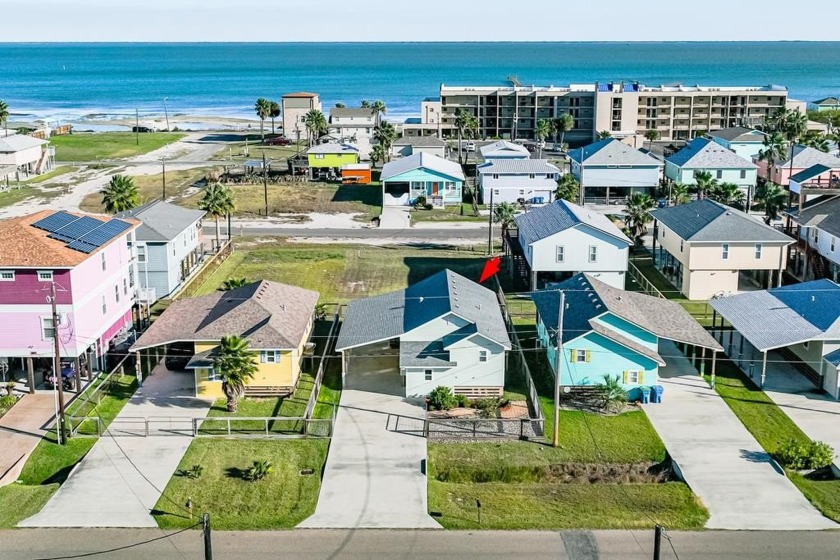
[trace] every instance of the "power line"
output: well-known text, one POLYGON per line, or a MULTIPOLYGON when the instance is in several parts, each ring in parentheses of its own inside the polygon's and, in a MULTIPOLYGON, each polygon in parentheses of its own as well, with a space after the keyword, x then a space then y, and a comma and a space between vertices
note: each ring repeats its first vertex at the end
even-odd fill
POLYGON ((164 539, 168 539, 179 534, 195 528, 201 525, 201 521, 191 526, 177 531, 173 533, 163 535, 152 539, 101 551, 55 557, 46 557, 35 559, 38 560, 68 560, 89 557, 103 554, 107 554, 140 546, 164 539))

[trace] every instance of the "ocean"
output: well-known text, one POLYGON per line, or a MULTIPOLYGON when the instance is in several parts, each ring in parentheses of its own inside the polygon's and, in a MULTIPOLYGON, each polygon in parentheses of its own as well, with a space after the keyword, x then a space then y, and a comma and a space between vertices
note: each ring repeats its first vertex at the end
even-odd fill
POLYGON ((515 75, 523 85, 560 85, 598 81, 637 81, 650 85, 681 83, 688 85, 785 85, 793 98, 810 101, 840 94, 840 42, 756 42, 588 43, 197 43, 70 43, 0 43, 0 98, 8 103, 14 120, 44 119, 71 122, 132 116, 137 108, 143 116, 164 115, 164 97, 169 115, 205 115, 254 118, 253 103, 258 96, 279 101, 281 94, 294 91, 320 92, 325 109, 339 102, 354 106, 364 99, 382 99, 388 104, 388 119, 398 120, 419 115, 423 98, 438 95, 440 83, 455 85, 505 85, 508 76, 515 75))

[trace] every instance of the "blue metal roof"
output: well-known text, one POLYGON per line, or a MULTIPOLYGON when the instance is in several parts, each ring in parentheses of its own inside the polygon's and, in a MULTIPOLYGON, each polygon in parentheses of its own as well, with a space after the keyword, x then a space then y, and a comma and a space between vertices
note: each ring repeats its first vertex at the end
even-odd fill
POLYGON ((771 289, 770 294, 820 330, 826 332, 840 317, 840 286, 827 279, 822 279, 814 281, 771 289))

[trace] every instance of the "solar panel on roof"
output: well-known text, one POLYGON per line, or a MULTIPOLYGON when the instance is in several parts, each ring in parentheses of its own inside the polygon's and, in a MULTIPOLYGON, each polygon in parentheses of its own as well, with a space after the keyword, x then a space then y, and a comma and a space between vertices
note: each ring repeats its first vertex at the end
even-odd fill
POLYGON ((79 219, 78 217, 63 211, 59 211, 32 224, 35 227, 49 232, 53 232, 79 219))
POLYGON ((56 230, 48 237, 65 241, 72 241, 78 239, 104 224, 102 221, 88 216, 85 216, 56 230))
POLYGON ((80 240, 76 240, 68 244, 68 248, 76 250, 85 253, 90 253, 97 249, 97 246, 90 244, 80 240))
POLYGON ((121 233, 132 226, 128 223, 118 219, 113 219, 108 222, 103 224, 80 238, 79 240, 92 245, 99 247, 107 243, 121 233))

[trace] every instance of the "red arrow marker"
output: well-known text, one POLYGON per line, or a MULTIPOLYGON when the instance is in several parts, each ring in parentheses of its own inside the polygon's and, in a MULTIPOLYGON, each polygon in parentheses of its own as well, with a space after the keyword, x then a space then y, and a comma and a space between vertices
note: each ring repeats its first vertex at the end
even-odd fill
POLYGON ((483 283, 500 271, 500 257, 496 256, 498 257, 493 257, 486 261, 481 275, 478 283, 483 283))

